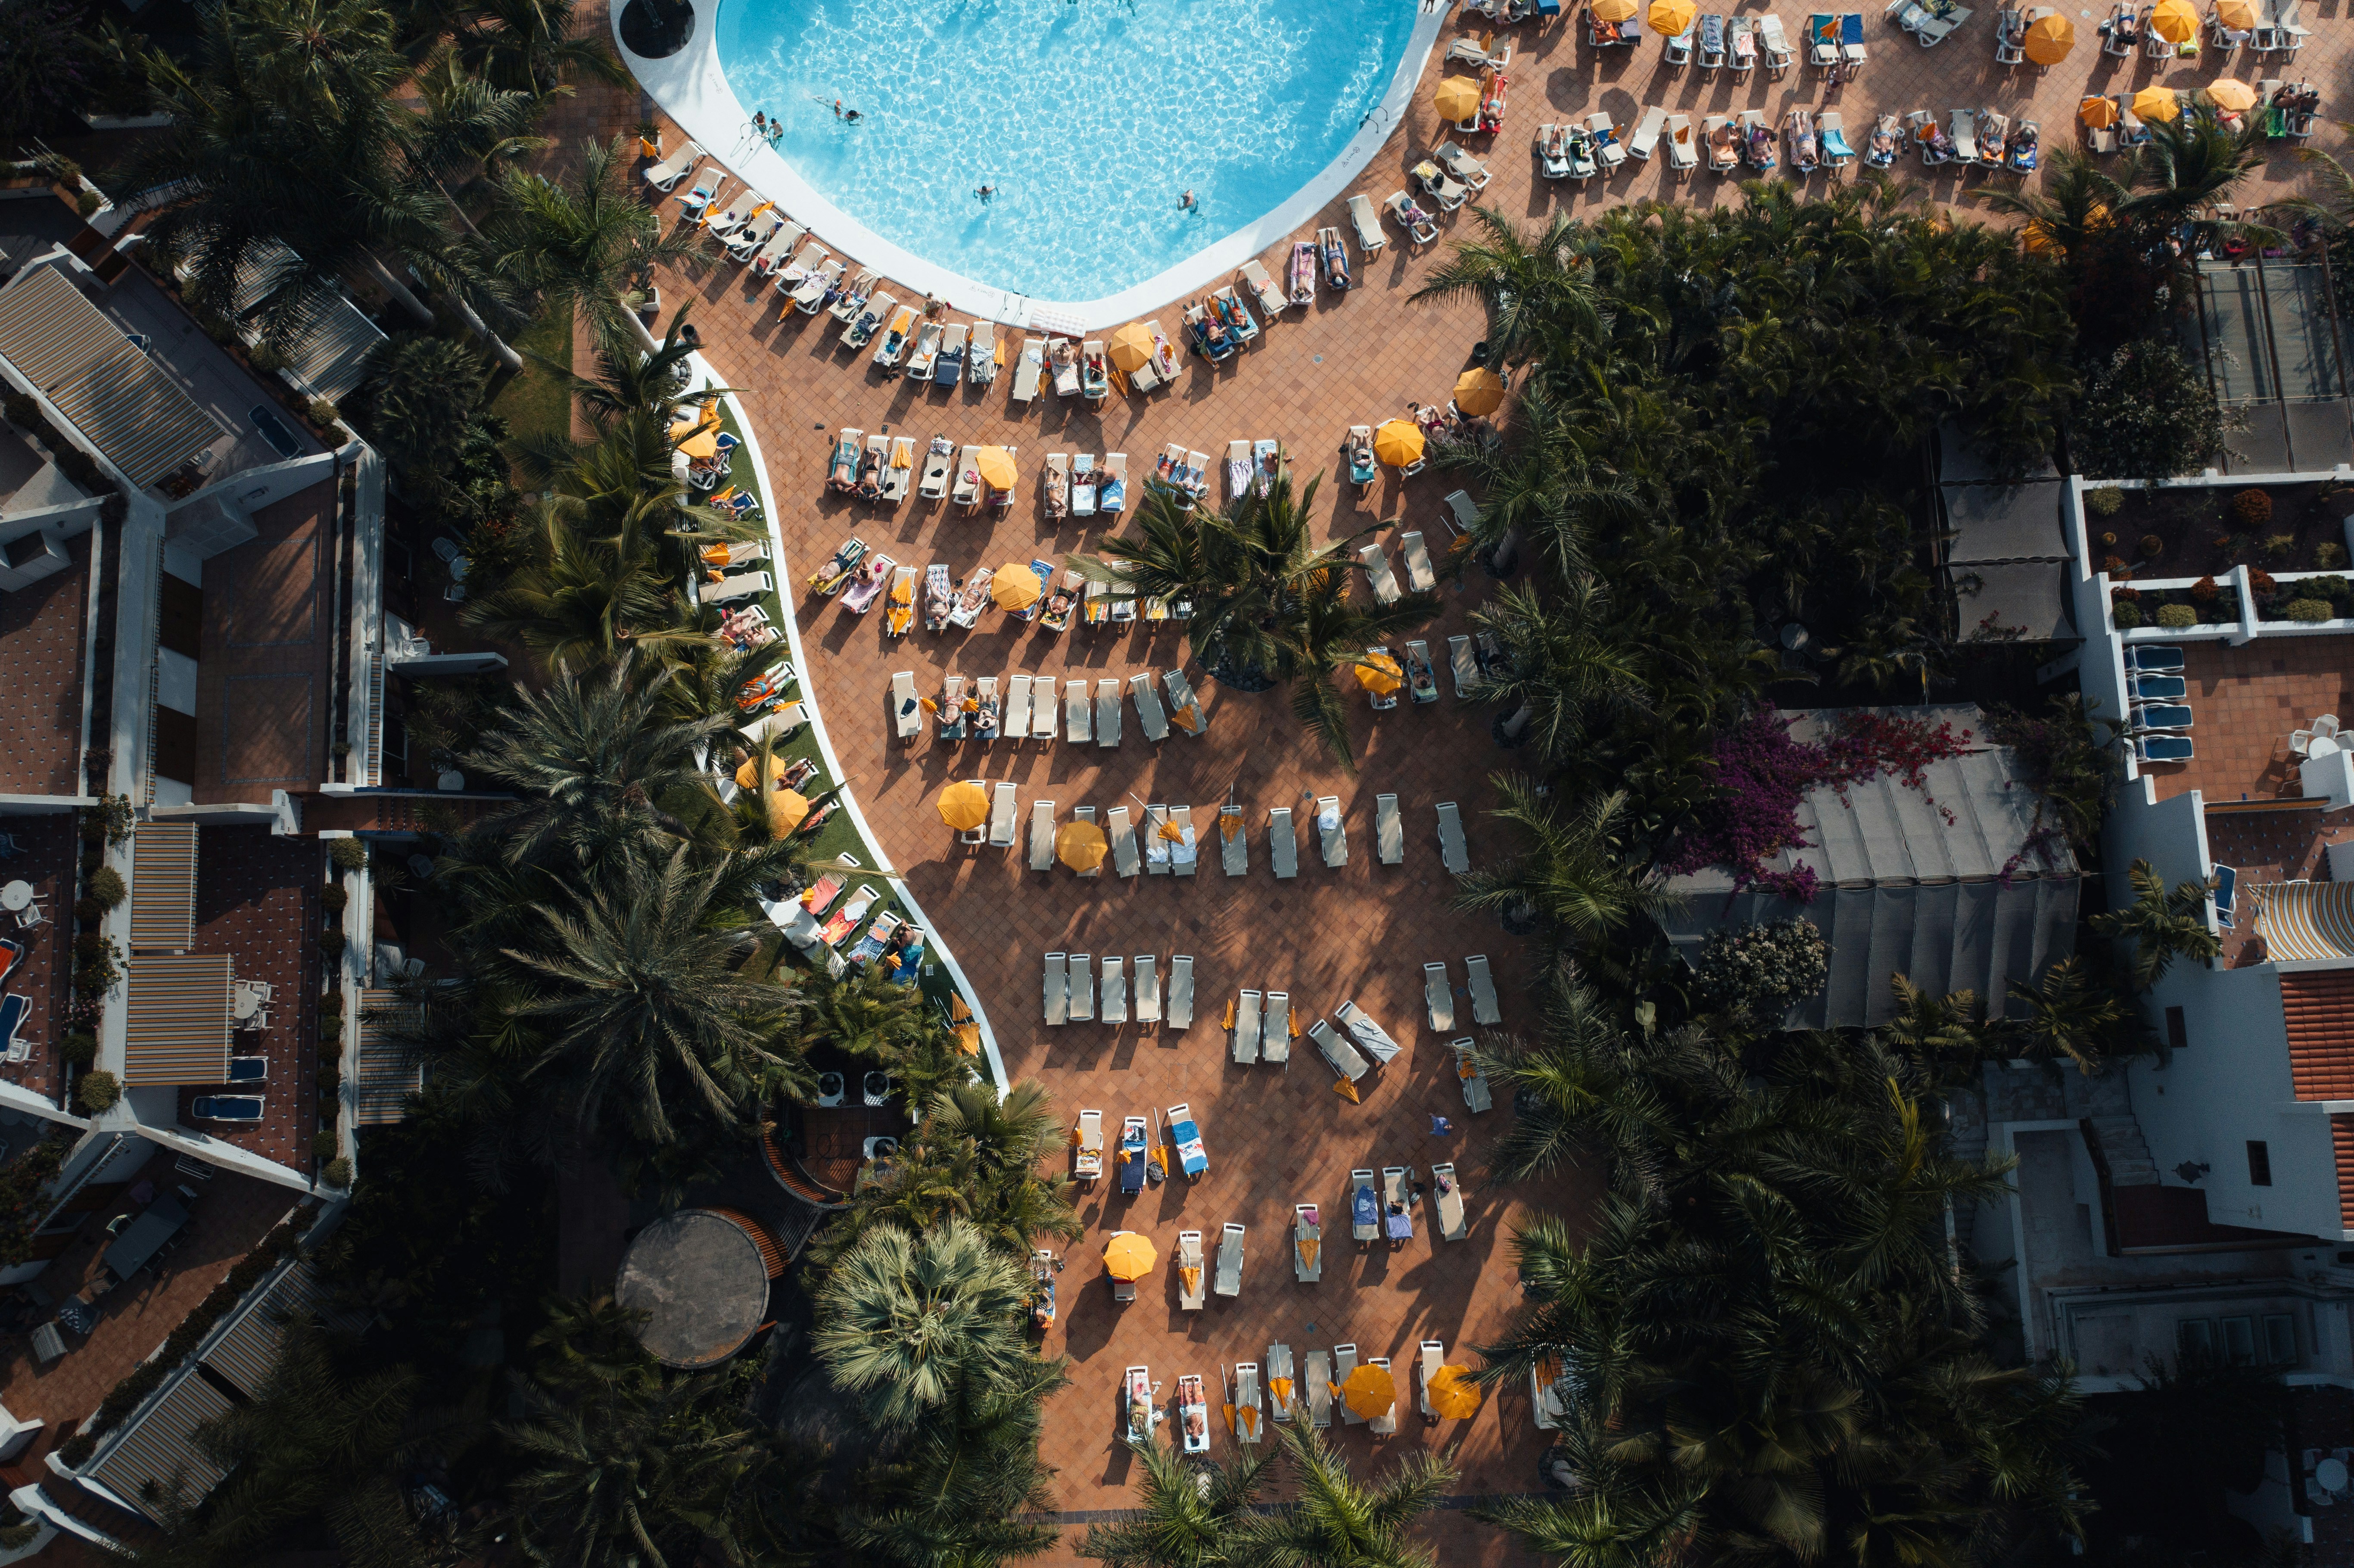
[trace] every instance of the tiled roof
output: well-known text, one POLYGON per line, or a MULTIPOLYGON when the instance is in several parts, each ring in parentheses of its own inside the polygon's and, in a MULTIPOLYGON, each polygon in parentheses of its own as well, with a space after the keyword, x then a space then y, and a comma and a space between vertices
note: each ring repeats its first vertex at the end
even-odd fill
POLYGON ((167 377, 65 278, 50 267, 27 270, 0 292, 0 352, 137 486, 147 486, 185 462, 223 433, 217 422, 167 377))
POLYGON ((2349 1230, 2354 1230, 2354 1116, 2335 1115, 2330 1118, 2333 1146, 2340 1200, 2341 1224, 2349 1230))
POLYGON ((2354 1099, 2354 972, 2345 971, 2285 972, 2281 977, 2282 1001, 2296 1097, 2308 1101, 2354 1099))

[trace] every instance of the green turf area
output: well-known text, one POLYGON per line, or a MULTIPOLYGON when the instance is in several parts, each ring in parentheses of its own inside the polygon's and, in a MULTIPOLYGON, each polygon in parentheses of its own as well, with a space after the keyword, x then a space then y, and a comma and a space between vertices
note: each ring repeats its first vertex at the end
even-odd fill
POLYGON ((570 394, 564 381, 528 356, 534 355, 568 369, 572 366, 573 313, 569 302, 552 302, 535 322, 514 340, 514 346, 527 355, 525 369, 511 376, 491 403, 491 412, 507 421, 511 444, 542 433, 568 438, 571 427, 570 394))

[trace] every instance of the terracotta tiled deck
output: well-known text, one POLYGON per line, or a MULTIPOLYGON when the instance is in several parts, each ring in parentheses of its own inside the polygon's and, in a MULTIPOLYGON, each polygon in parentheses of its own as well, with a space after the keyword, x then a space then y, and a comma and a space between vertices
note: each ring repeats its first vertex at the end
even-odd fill
POLYGON ((39 816, 0 818, 0 831, 10 834, 24 852, 20 858, 0 863, 0 879, 30 881, 49 918, 30 929, 18 927, 14 916, 0 917, 0 934, 25 946, 24 958, 5 981, 5 991, 26 997, 29 1005, 19 1033, 34 1043, 28 1060, 0 1065, 0 1075, 55 1099, 63 1089, 63 1067, 58 1047, 67 1026, 64 1014, 69 986, 72 893, 80 845, 73 815, 62 812, 39 816))
POLYGON ((2144 765, 2161 800, 2198 789, 2209 806, 2247 799, 2297 798, 2303 793, 2288 743, 2291 733, 2326 712, 2354 720, 2354 641, 2333 636, 2265 638, 2237 648, 2211 640, 2183 644, 2186 699, 2193 710, 2195 757, 2187 763, 2144 765))
POLYGON ((18 591, 0 595, 0 664, 8 673, 5 691, 0 693, 0 793, 71 795, 78 794, 90 559, 95 535, 87 532, 64 542, 70 566, 18 591))
POLYGON ((324 878, 319 842, 308 837, 273 837, 266 827, 209 827, 200 829, 195 953, 230 953, 238 978, 265 981, 275 989, 268 1029, 236 1031, 232 1044, 237 1053, 269 1056, 268 1077, 261 1088, 265 1115, 260 1124, 198 1122, 189 1113, 193 1097, 221 1091, 198 1086, 180 1089, 181 1124, 306 1173, 313 1170, 312 1139, 316 1122, 316 1008, 318 958, 310 935, 320 927, 316 894, 324 878))
POLYGON ((335 483, 327 480, 262 509, 254 517, 260 535, 205 563, 203 652, 198 676, 196 800, 269 802, 272 789, 306 790, 326 778, 326 740, 332 723, 331 670, 335 640, 334 592, 335 483))

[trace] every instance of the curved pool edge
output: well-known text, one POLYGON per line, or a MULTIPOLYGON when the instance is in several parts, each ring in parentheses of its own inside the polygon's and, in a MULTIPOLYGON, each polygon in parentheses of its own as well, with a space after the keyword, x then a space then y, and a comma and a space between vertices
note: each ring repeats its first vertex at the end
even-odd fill
POLYGON ((767 469, 758 432, 739 397, 698 352, 691 357, 702 388, 720 390, 734 417, 761 492, 769 555, 772 562, 784 629, 794 668, 801 673, 802 702, 809 714, 813 738, 827 769, 839 783, 840 798, 863 846, 875 859, 875 872, 931 938, 928 946, 972 1011, 992 1080, 1002 1097, 1012 1086, 992 1029, 978 992, 957 961, 943 931, 924 911, 864 817, 827 730, 811 666, 807 660, 799 624, 788 597, 792 580, 779 523, 779 493, 767 469))
POLYGON ((716 13, 725 0, 692 0, 697 22, 688 44, 674 56, 655 59, 635 54, 620 40, 619 5, 609 13, 614 48, 647 94, 723 167, 805 224, 847 260, 945 300, 953 310, 1025 329, 1040 315, 1077 323, 1082 331, 1107 330, 1230 276, 1245 261, 1299 228, 1348 187, 1397 130, 1448 14, 1453 0, 1417 0, 1419 15, 1388 88, 1354 136, 1317 175, 1271 212, 1139 283, 1098 299, 1067 302, 1029 295, 975 280, 917 255, 850 217, 802 178, 780 154, 751 133, 749 112, 735 94, 718 60, 716 13))

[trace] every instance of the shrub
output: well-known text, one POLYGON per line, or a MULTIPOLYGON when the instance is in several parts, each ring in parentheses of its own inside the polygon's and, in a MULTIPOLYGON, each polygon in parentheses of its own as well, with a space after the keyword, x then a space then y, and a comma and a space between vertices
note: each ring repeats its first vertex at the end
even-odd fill
POLYGON ((2348 564, 2348 550, 2344 545, 2332 541, 2325 541, 2316 546, 2314 553, 2315 568, 2327 570, 2342 567, 2348 564))
POLYGON ((307 412, 313 422, 323 429, 331 428, 339 422, 340 411, 336 404, 325 398, 313 398, 307 406, 307 412))
POLYGON ((2163 554, 2165 546, 2163 538, 2154 534, 2143 535, 2138 542, 2139 552, 2145 558, 2155 559, 2163 554))
POLYGON ((333 1128, 322 1127, 314 1132, 312 1147, 314 1158, 324 1161, 336 1156, 338 1147, 337 1134, 333 1128))
POLYGON ((334 1016, 340 1018, 345 1011, 345 997, 339 990, 331 990, 322 993, 318 1001, 318 1009, 322 1016, 334 1016))
POLYGON ((318 1069, 317 1081, 317 1093, 323 1102, 338 1093, 342 1081, 340 1061, 323 1061, 318 1069))
POLYGON ((344 1030, 344 1019, 335 1015, 323 1015, 319 1019, 317 1028, 318 1037, 323 1044, 341 1041, 344 1030))
POLYGON ((103 1070, 94 1070, 81 1075, 77 1084, 77 1098, 84 1108, 93 1114, 101 1113, 115 1105, 120 1099, 121 1086, 114 1075, 103 1070))
POLYGON ((28 394, 11 391, 0 397, 0 417, 5 417, 9 423, 27 429, 36 429, 42 418, 37 401, 28 394))
POLYGON ((89 896, 99 901, 110 909, 120 906, 128 896, 127 887, 119 873, 112 868, 101 866, 87 882, 86 888, 89 896))
POLYGON ((1828 974, 1828 945, 1816 925, 1798 917, 1714 931, 1705 939, 1696 969, 1698 992, 1733 1011, 1772 1017, 1822 988, 1828 974))
MULTIPOLYGON (((2105 518, 2115 515, 2124 506, 2125 493, 2122 488, 2115 486, 2098 486, 2085 493, 2084 501, 2087 511, 2094 516, 2105 518)), ((2114 543, 2114 535, 2105 535, 2105 542, 2114 543)))
POLYGON ((342 885, 328 883, 323 887, 320 896, 320 905, 323 913, 330 916, 341 913, 348 905, 348 893, 342 885))
POLYGON ((2203 605, 2210 604, 2219 597, 2221 589, 2212 575, 2202 577, 2193 584, 2189 591, 2193 599, 2203 605))
POLYGON ((76 209, 79 216, 86 218, 97 214, 105 204, 105 199, 101 192, 84 187, 77 190, 74 198, 76 209))
POLYGON ((2239 537, 2230 534, 2222 534, 2215 536, 2211 543, 2214 550, 2227 558, 2235 559, 2241 544, 2239 537))
POLYGON ((2112 603, 2124 602, 2137 602, 2141 597, 2140 590, 2128 586, 2114 586, 2111 590, 2112 603))
POLYGON ((2276 563, 2285 562, 2294 549, 2296 541, 2294 534, 2275 534, 2268 535, 2263 540, 2261 547, 2266 558, 2276 563))
POLYGON ((2199 471, 2220 449, 2226 426, 2223 413, 2205 377, 2176 344, 2156 340, 2137 340, 2120 346, 2106 363, 2090 373, 2070 431, 2072 453, 2081 472, 2105 477, 2158 479, 2199 471))
POLYGON ((2183 630, 2198 624, 2198 614, 2190 606, 2179 604, 2167 604, 2158 609, 2155 620, 2158 626, 2171 630, 2183 630))
POLYGON ((346 938, 340 929, 327 928, 321 932, 318 938, 318 946, 323 956, 331 961, 340 958, 346 946, 346 938))
POLYGON ((357 838, 345 838, 334 841, 330 852, 331 863, 339 869, 349 873, 363 869, 366 863, 367 854, 365 845, 357 838))
POLYGON ((2297 586, 2301 596, 2327 598, 2334 602, 2342 602, 2354 595, 2354 582, 2342 576, 2324 576, 2306 578, 2297 586))
POLYGON ((338 1189, 346 1189, 352 1184, 354 1172, 352 1163, 347 1158, 338 1157, 329 1160, 322 1170, 321 1178, 324 1184, 338 1189))
POLYGON ((2140 627, 2143 618, 2138 605, 2129 600, 2113 603, 2112 615, 2113 625, 2118 630, 2124 630, 2140 627))
POLYGON ((106 842, 118 845, 128 841, 133 833, 135 821, 132 802, 127 795, 101 796, 100 805, 90 810, 90 813, 104 823, 106 842))
POLYGON ((106 911, 106 906, 94 898, 83 897, 76 900, 71 908, 76 920, 86 926, 93 926, 101 920, 106 911))
POLYGON ((2123 557, 2112 554, 2104 557, 2102 565, 2104 571, 2113 577, 2129 577, 2133 568, 2123 557))
POLYGON ((2236 493, 2231 503, 2231 516, 2242 532, 2253 532, 2269 523, 2273 513, 2272 500, 2265 491, 2252 488, 2236 493))
POLYGON ((286 362, 282 355, 264 343, 256 343, 249 347, 247 353, 248 363, 256 374, 267 376, 283 369, 286 362))
POLYGON ((2278 589, 2277 582, 2270 574, 2259 568, 2250 570, 2249 578, 2252 589, 2260 596, 2275 593, 2278 589))
POLYGON ((2114 531, 2103 533, 2100 536, 2100 541, 2103 546, 2113 551, 2117 543, 2117 535, 2114 531))
POLYGON ((86 1031, 75 1031, 64 1035, 59 1050, 65 1061, 78 1069, 89 1067, 95 1058, 97 1044, 95 1035, 86 1031))
POLYGON ((2285 620, 2310 624, 2325 621, 2334 618, 2334 609, 2327 600, 2307 598, 2299 598, 2288 601, 2279 611, 2285 620))
POLYGON ((78 958, 86 960, 94 960, 105 951, 103 936, 95 932, 85 932, 73 938, 73 949, 78 958))

